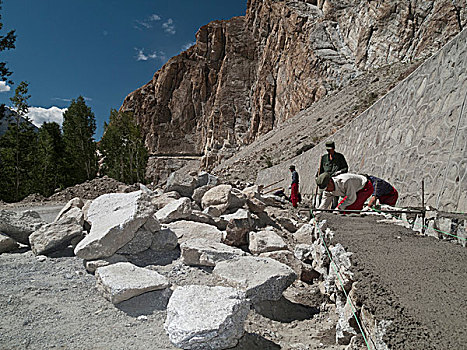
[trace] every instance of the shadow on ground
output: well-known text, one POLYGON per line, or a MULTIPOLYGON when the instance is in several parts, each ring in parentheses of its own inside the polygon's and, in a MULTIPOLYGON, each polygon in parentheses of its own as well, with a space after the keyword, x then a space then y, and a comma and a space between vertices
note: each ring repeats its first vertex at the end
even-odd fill
POLYGON ((166 309, 169 299, 173 292, 168 288, 163 290, 148 292, 132 298, 115 305, 118 309, 133 317, 137 317, 143 315, 149 315, 156 311, 161 311, 166 309))
POLYGON ((277 301, 265 301, 255 304, 254 308, 257 312, 263 316, 273 320, 285 323, 289 323, 295 320, 303 320, 312 318, 315 314, 319 313, 319 308, 307 306, 300 304, 292 302, 283 297, 277 301))
POLYGON ((230 350, 277 350, 282 348, 279 345, 257 334, 251 333, 245 333, 245 335, 239 340, 239 344, 235 347, 230 350))

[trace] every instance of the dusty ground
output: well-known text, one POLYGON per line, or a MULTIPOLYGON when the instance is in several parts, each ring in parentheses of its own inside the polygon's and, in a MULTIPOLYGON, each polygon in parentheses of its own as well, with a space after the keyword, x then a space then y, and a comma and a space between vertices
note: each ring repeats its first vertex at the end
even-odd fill
POLYGON ((352 261, 358 284, 358 294, 363 303, 373 311, 378 319, 393 320, 385 338, 386 343, 393 349, 467 349, 467 328, 465 323, 467 318, 467 250, 461 246, 447 241, 440 241, 433 238, 415 235, 413 231, 391 224, 377 223, 375 217, 353 217, 321 214, 321 218, 328 218, 328 225, 336 233, 334 241, 339 242, 349 251, 353 252, 352 261))

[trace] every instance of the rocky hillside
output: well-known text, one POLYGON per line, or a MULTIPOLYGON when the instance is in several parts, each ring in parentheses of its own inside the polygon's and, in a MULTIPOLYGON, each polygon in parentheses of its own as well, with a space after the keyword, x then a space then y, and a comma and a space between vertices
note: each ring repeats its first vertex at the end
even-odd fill
MULTIPOLYGON (((324 120, 327 133, 345 123, 363 106, 369 104, 397 82, 411 66, 412 62, 426 58, 459 32, 466 23, 467 0, 401 1, 311 1, 249 0, 246 15, 226 21, 214 21, 201 28, 196 35, 196 44, 186 51, 171 59, 156 73, 150 82, 127 96, 121 109, 133 111, 142 127, 146 145, 155 157, 200 157, 203 167, 212 168, 264 134, 280 127, 298 113, 308 108, 324 97, 340 93, 345 101, 345 90, 359 78, 371 76, 370 83, 378 80, 378 72, 392 71, 386 67, 398 64, 400 69, 392 69, 393 74, 383 79, 386 83, 381 89, 368 94, 364 91, 358 94, 357 108, 343 118, 324 120)), ((163 179, 157 169, 151 169, 151 176, 155 181, 163 179)), ((167 167, 167 163, 152 162, 150 167, 167 167)), ((312 132, 309 136, 320 137, 312 132)))

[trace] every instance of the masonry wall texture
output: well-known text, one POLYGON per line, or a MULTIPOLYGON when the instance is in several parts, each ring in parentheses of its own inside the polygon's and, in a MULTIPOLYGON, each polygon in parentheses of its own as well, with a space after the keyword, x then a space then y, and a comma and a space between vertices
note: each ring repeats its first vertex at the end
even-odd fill
MULTIPOLYGON (((421 202, 421 182, 425 181, 425 203, 441 210, 467 212, 467 30, 463 30, 460 34, 446 45, 397 86, 352 122, 336 132, 330 139, 336 141, 336 151, 343 153, 349 164, 349 171, 353 173, 367 173, 386 179, 396 187, 400 195, 398 205, 411 206, 419 206, 421 202)), ((285 177, 282 184, 286 189, 289 184, 290 173, 288 169, 289 164, 295 164, 301 177, 300 191, 305 194, 312 194, 315 190, 315 176, 319 162, 319 157, 325 152, 324 141, 315 148, 293 159, 259 172, 257 180, 258 184, 268 184, 285 177)))

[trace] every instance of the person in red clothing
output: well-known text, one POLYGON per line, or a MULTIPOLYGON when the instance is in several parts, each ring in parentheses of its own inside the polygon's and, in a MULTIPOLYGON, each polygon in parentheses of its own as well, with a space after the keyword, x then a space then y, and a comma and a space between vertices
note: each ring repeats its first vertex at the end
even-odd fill
POLYGON ((291 200, 293 207, 297 207, 299 199, 299 176, 296 170, 294 165, 290 165, 289 170, 290 170, 292 175, 291 194, 290 200, 291 200))

